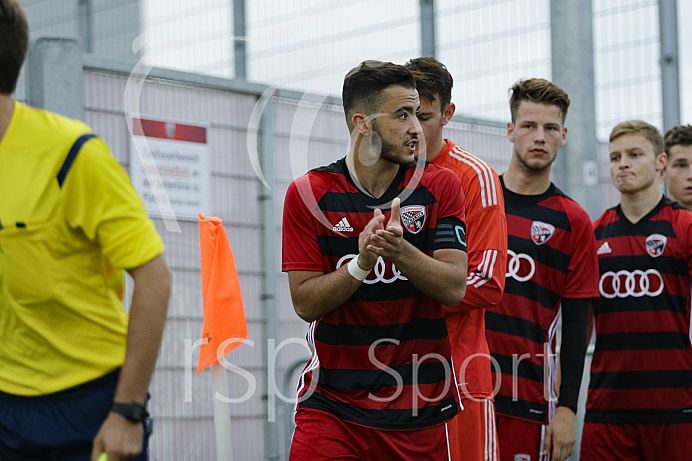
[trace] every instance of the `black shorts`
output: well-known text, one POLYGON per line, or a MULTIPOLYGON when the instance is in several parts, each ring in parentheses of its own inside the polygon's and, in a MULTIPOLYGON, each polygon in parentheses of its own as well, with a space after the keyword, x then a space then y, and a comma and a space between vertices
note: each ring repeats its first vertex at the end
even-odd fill
MULTIPOLYGON (((0 461, 44 461, 48 460, 71 461, 90 461, 92 442, 103 422, 109 414, 119 376, 119 370, 97 379, 64 391, 42 396, 32 397, 19 396, 0 392, 0 461)), ((151 432, 151 419, 144 422, 144 442, 142 454, 132 460, 136 461, 147 461, 148 438, 151 432)))

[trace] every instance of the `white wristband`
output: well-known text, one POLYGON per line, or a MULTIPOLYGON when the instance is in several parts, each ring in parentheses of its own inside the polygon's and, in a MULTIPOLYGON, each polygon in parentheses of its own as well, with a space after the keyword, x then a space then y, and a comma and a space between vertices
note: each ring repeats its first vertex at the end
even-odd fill
POLYGON ((362 269, 358 264, 358 256, 352 259, 351 259, 347 266, 349 272, 355 279, 359 281, 363 281, 367 277, 370 272, 362 269))

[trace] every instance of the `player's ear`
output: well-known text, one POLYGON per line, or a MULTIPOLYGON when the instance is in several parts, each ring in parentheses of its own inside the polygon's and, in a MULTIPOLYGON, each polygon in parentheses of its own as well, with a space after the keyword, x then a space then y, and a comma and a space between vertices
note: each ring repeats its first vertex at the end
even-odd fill
POLYGON ((514 133, 514 125, 512 122, 508 122, 507 125, 507 130, 506 135, 509 141, 513 143, 515 142, 514 133))
POLYGON ((665 171, 666 163, 667 165, 667 160, 668 158, 667 153, 663 152, 660 152, 656 157, 656 171, 661 172, 665 171))
POLYGON ((565 145, 567 138, 567 134, 568 130, 567 127, 563 126, 562 129, 562 135, 560 143, 560 147, 562 147, 565 145))
POLYGON ((362 135, 366 135, 370 131, 371 127, 371 123, 369 119, 364 114, 360 113, 355 113, 352 117, 352 123, 355 129, 362 135))
POLYGON ((663 168, 660 172, 660 179, 666 182, 668 178, 667 177, 667 166, 669 159, 669 157, 667 153, 666 154, 667 158, 666 163, 663 168))
POLYGON ((455 112, 455 104, 451 102, 447 104, 442 113, 441 125, 443 126, 447 125, 453 116, 455 112))

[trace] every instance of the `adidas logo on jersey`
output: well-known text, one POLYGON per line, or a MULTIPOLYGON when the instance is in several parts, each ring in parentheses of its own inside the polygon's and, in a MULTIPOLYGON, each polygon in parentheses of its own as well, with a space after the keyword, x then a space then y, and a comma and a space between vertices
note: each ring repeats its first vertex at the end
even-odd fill
POLYGON ((608 254, 612 252, 612 250, 609 245, 607 241, 605 241, 597 251, 597 255, 601 255, 608 254))
POLYGON ((346 217, 344 217, 333 228, 333 231, 338 232, 353 232, 353 229, 348 221, 346 217))

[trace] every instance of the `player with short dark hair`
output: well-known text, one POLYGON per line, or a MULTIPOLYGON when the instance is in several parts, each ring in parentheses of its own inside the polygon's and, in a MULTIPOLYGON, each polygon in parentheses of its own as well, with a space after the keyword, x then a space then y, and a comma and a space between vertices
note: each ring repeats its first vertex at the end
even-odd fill
POLYGON ((499 368, 493 371, 499 390, 496 396, 497 430, 502 460, 514 461, 522 456, 537 460, 546 455, 554 461, 563 461, 572 453, 576 439, 575 417, 586 349, 586 319, 589 299, 598 295, 594 239, 589 215, 550 181, 550 171, 559 149, 567 141, 567 129, 564 125, 570 99, 560 87, 544 79, 530 79, 517 82, 511 89, 510 105, 512 120, 507 126, 507 137, 513 144, 513 152, 508 169, 501 177, 503 187, 508 233, 508 260, 504 295, 497 307, 486 310, 486 334, 492 357, 499 368), (560 314, 562 318, 562 339, 560 351, 561 383, 556 383, 556 331, 560 314))
POLYGON ((610 138, 610 176, 621 197, 620 204, 605 211, 593 225, 596 238, 600 277, 600 297, 594 302, 592 319, 595 323, 595 345, 580 456, 583 461, 623 459, 681 461, 690 459, 692 451, 692 365, 690 316, 692 260, 692 212, 667 198, 659 189, 660 174, 666 163, 663 140, 655 127, 641 120, 629 120, 619 124, 612 130, 610 138))
POLYGON ((666 165, 663 171, 662 177, 666 185, 666 190, 667 194, 672 200, 676 201, 687 208, 692 210, 692 125, 678 126, 671 129, 665 134, 664 141, 664 147, 668 157, 666 165))
POLYGON ((17 1, 8 1, 0 2, 0 94, 13 94, 15 90, 21 68, 27 55, 29 39, 29 28, 23 11, 17 1))
POLYGON ((443 137, 443 128, 450 122, 456 107, 451 101, 453 78, 445 66, 433 57, 422 57, 409 60, 405 65, 414 75, 421 102, 417 115, 425 135, 426 149, 417 154, 436 164, 449 168, 459 177, 466 198, 467 234, 469 262, 466 295, 460 305, 445 310, 458 386, 464 408, 449 424, 451 460, 477 461, 493 461, 499 459, 496 431, 490 356, 485 335, 485 309, 497 305, 504 290, 507 246, 507 231, 501 182, 495 170, 480 158, 443 137))
POLYGON ((290 455, 291 460, 369 459, 447 460, 446 423, 459 409, 443 305, 457 306, 465 294, 467 260, 464 218, 464 199, 457 177, 447 169, 415 161, 420 126, 414 115, 420 104, 413 77, 403 66, 366 60, 345 77, 343 98, 352 140, 347 156, 328 166, 310 171, 290 184, 285 200, 283 236, 283 270, 287 272, 295 312, 310 324, 307 338, 313 353, 300 378, 294 435, 290 455))

